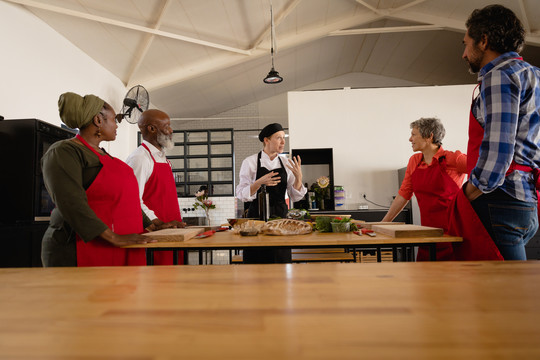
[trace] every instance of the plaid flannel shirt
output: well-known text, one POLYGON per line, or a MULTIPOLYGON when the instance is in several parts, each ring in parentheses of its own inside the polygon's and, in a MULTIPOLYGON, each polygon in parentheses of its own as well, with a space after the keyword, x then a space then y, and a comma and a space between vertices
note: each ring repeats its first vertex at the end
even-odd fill
POLYGON ((519 200, 529 202, 536 201, 537 197, 532 173, 520 171, 515 171, 505 177, 505 175, 513 159, 518 164, 536 168, 540 167, 540 70, 522 60, 518 59, 519 55, 514 52, 508 52, 500 56, 482 68, 477 78, 480 84, 480 92, 473 102, 472 111, 474 115, 484 129, 484 136, 480 148, 478 161, 470 176, 470 181, 484 193, 489 193, 499 187, 511 196, 519 200))

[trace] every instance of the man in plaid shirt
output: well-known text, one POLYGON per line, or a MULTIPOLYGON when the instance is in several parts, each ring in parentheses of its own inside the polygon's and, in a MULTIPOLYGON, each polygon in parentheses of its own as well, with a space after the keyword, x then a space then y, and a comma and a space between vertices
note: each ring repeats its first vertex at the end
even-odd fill
POLYGON ((540 161, 540 70, 524 61, 519 54, 524 44, 525 32, 520 21, 512 11, 500 5, 490 5, 482 9, 474 10, 466 23, 467 31, 463 41, 465 48, 462 58, 469 63, 471 73, 478 73, 479 93, 472 103, 469 130, 468 159, 469 182, 464 187, 465 194, 505 260, 526 260, 525 246, 538 230, 536 179, 540 161))

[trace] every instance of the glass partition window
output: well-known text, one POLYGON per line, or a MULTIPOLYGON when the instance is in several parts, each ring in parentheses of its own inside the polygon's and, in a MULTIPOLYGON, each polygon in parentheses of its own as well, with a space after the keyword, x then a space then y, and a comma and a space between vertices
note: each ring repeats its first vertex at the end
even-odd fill
POLYGON ((208 158, 190 158, 188 159, 187 160, 187 167, 190 169, 197 169, 201 168, 205 169, 208 168, 208 158))
MULTIPOLYGON (((178 197, 192 197, 203 186, 210 189, 211 196, 234 196, 234 162, 233 129, 214 129, 212 130, 175 130, 173 134, 174 148, 167 152, 167 157, 171 163, 176 183, 178 197)), ((139 145, 141 141, 139 132, 139 145)))

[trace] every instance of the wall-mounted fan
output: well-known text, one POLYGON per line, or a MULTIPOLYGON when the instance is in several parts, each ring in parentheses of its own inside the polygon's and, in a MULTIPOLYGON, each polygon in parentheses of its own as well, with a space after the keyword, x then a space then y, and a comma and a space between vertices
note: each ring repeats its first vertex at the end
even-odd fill
POLYGON ((144 111, 148 109, 149 105, 149 95, 146 89, 141 85, 136 85, 129 90, 126 95, 123 101, 123 105, 121 111, 116 118, 119 122, 125 118, 129 123, 133 124, 137 123, 141 115, 144 111))

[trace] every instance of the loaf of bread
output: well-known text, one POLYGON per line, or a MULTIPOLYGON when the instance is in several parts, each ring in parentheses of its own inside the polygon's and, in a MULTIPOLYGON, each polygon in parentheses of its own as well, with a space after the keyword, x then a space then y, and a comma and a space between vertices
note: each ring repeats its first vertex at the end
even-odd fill
POLYGON ((298 235, 307 234, 312 231, 312 226, 307 223, 303 221, 291 219, 278 219, 269 221, 262 227, 262 233, 269 235, 298 235))
POLYGON ((240 224, 236 224, 233 228, 233 233, 238 234, 241 232, 261 232, 262 227, 265 225, 265 221, 253 220, 249 220, 240 224))

